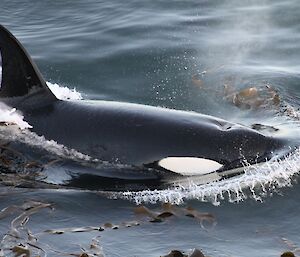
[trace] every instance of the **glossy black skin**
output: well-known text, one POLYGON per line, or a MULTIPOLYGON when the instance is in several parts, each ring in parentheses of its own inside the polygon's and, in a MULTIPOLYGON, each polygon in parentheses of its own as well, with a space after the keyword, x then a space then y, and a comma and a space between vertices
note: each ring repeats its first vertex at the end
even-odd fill
POLYGON ((158 168, 157 161, 167 157, 199 157, 214 160, 224 165, 224 170, 242 166, 242 160, 246 159, 250 163, 264 161, 272 155, 274 151, 284 149, 284 142, 279 139, 265 136, 254 130, 213 117, 189 112, 178 111, 142 105, 104 101, 92 102, 79 101, 75 102, 58 100, 49 89, 38 69, 22 45, 7 29, 0 25, 0 47, 2 58, 3 77, 0 93, 0 101, 5 103, 22 111, 26 121, 33 126, 33 131, 49 140, 54 140, 59 143, 101 160, 129 165, 158 168))
POLYGON ((257 157, 267 158, 270 154, 283 146, 280 140, 265 136, 254 130, 213 117, 194 113, 135 104, 101 101, 93 102, 77 101, 77 102, 57 100, 49 103, 32 106, 27 102, 32 103, 30 98, 14 105, 23 112, 26 121, 33 126, 33 131, 66 146, 99 159, 114 162, 139 166, 146 164, 150 164, 170 156, 187 157, 199 157, 214 160, 227 166, 240 166, 239 160, 245 158, 251 162, 257 160, 257 157))

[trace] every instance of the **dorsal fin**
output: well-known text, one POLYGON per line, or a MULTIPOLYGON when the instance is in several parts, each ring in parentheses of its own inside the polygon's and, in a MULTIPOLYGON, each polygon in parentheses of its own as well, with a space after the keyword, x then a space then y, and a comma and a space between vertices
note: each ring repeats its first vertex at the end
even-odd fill
POLYGON ((56 98, 48 87, 39 70, 27 52, 18 40, 4 27, 0 24, 0 49, 2 64, 2 78, 0 92, 0 97, 17 97, 24 96, 33 91, 41 91, 43 95, 50 99, 56 100, 56 98))

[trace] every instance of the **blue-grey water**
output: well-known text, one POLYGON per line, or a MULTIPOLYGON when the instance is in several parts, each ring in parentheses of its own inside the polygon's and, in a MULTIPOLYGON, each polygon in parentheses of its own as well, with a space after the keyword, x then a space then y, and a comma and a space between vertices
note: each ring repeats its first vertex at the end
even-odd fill
MULTIPOLYGON (((275 126, 281 134, 293 138, 298 138, 300 129, 298 111, 300 100, 300 2, 296 0, 254 0, 236 1, 232 0, 214 1, 199 0, 145 1, 60 0, 0 0, 0 24, 5 25, 24 45, 36 62, 47 81, 71 88, 75 88, 87 99, 101 99, 145 104, 198 112, 212 115, 247 125, 259 123, 275 126), (265 92, 268 84, 280 97, 280 104, 275 106, 270 100, 258 108, 240 108, 224 97, 224 85, 229 85, 231 89, 237 92, 246 88, 254 87, 265 92)), ((80 247, 88 248, 93 237, 99 236, 104 255, 109 257, 120 256, 130 257, 135 256, 160 256, 175 248, 188 252, 195 248, 202 249, 205 255, 215 257, 228 256, 262 256, 275 257, 286 251, 300 252, 299 194, 298 175, 295 171, 289 178, 282 177, 271 186, 274 190, 259 189, 261 198, 255 200, 251 189, 237 204, 226 197, 216 205, 195 198, 184 202, 182 206, 191 206, 199 211, 213 213, 217 222, 211 229, 204 229, 197 220, 186 217, 173 217, 161 223, 144 222, 141 226, 101 232, 66 233, 62 235, 43 234, 43 230, 88 226, 98 226, 107 222, 117 223, 137 219, 133 213, 134 203, 126 200, 113 200, 91 192, 38 190, 18 191, 1 196, 0 208, 12 205, 19 205, 24 201, 33 200, 53 203, 54 210, 43 210, 31 216, 28 225, 32 232, 38 236, 41 248, 45 248, 48 256, 62 256, 60 252, 80 253, 80 247), (286 179, 291 179, 283 188, 275 187, 286 179)), ((0 235, 3 245, 8 244, 4 236, 10 229, 10 221, 17 216, 12 215, 0 220, 0 235)), ((292 167, 287 166, 284 170, 288 173, 292 167)))

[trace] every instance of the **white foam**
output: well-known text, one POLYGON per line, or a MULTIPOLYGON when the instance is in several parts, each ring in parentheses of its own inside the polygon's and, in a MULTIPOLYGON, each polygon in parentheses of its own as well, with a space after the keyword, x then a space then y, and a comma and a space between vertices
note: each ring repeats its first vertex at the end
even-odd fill
POLYGON ((55 83, 53 84, 49 82, 47 82, 47 84, 50 89, 58 99, 65 100, 80 100, 83 98, 82 96, 75 88, 71 89, 70 88, 61 86, 55 83))
MULTIPOLYGON (((23 116, 22 113, 17 110, 6 105, 4 103, 0 103, 0 123, 8 125, 12 125, 10 124, 16 125, 22 130, 23 130, 27 128, 32 128, 32 127, 29 123, 25 121, 23 116)), ((58 98, 62 100, 78 100, 82 99, 82 95, 78 92, 77 92, 75 88, 71 89, 70 89, 66 87, 62 87, 57 84, 53 84, 49 82, 47 82, 47 84, 51 90, 56 96, 58 98)), ((0 75, 1 73, 1 68, 0 70, 0 75)))
POLYGON ((25 121, 22 119, 24 118, 21 113, 16 110, 15 108, 11 108, 3 103, 0 103, 0 123, 4 124, 9 125, 13 124, 18 126, 21 129, 32 128, 32 126, 30 125, 25 121))
POLYGON ((300 149, 298 149, 282 160, 275 159, 267 162, 259 166, 247 166, 243 175, 220 181, 208 183, 203 185, 197 185, 191 180, 189 184, 184 186, 179 184, 171 188, 164 190, 146 190, 138 192, 124 192, 120 194, 115 194, 115 196, 131 200, 138 204, 145 203, 167 202, 176 204, 180 204, 189 199, 197 199, 203 201, 209 201, 218 206, 222 200, 226 199, 230 202, 239 202, 251 197, 258 201, 262 201, 263 197, 271 194, 278 189, 284 187, 292 185, 294 175, 299 173, 300 167, 300 149))
MULTIPOLYGON (((67 147, 63 146, 52 140, 47 140, 43 137, 39 136, 32 132, 25 130, 33 127, 25 121, 23 115, 17 110, 8 106, 5 104, 0 102, 0 123, 11 127, 7 129, 1 129, 0 138, 8 140, 16 140, 30 145, 35 147, 39 147, 47 151, 57 155, 64 158, 81 160, 86 161, 96 161, 89 156, 72 149, 68 149, 67 147), (23 131, 21 131, 12 128, 12 124, 14 128, 17 127, 23 131)), ((63 100, 78 100, 82 99, 82 95, 74 89, 70 89, 66 87, 62 87, 57 84, 53 84, 47 81, 47 84, 56 97, 63 100)), ((1 69, 0 72, 1 75, 1 69)))
POLYGON ((69 159, 77 161, 98 162, 98 160, 93 158, 88 155, 84 154, 60 144, 53 140, 47 140, 44 136, 40 136, 28 130, 24 130, 22 131, 9 128, 5 129, 2 128, 0 132, 0 139, 12 141, 17 141, 29 145, 33 147, 40 148, 48 152, 65 159, 69 159))

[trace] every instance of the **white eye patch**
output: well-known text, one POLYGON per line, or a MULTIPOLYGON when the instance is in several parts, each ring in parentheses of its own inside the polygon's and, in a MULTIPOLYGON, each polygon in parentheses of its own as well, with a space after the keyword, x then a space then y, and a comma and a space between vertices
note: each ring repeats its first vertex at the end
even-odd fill
POLYGON ((210 173, 219 169, 223 166, 219 163, 215 161, 209 159, 193 157, 168 157, 163 159, 158 162, 158 165, 163 168, 182 175, 202 175, 210 173))

